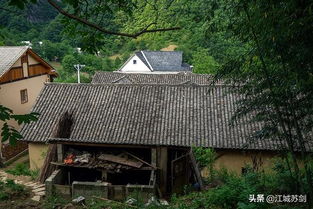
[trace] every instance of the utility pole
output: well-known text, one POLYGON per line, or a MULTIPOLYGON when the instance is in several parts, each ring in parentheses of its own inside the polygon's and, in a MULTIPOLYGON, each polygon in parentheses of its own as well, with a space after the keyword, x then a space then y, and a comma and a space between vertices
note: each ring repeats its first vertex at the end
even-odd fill
POLYGON ((80 70, 84 67, 86 66, 84 65, 76 64, 75 66, 74 64, 74 68, 78 71, 77 72, 78 83, 80 83, 80 70))

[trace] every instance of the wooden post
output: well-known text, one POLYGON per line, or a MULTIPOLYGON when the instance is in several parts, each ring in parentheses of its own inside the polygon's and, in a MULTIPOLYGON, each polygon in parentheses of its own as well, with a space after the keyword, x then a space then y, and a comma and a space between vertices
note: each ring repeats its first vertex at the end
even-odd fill
POLYGON ((156 148, 151 148, 151 165, 155 166, 156 168, 157 155, 156 148))
POLYGON ((193 169, 197 178, 197 180, 199 184, 200 190, 203 190, 203 183, 200 171, 195 159, 192 148, 191 149, 189 153, 190 158, 193 169))
POLYGON ((165 194, 167 191, 167 167, 168 155, 168 151, 167 147, 160 147, 159 152, 159 166, 158 166, 160 169, 160 189, 162 194, 165 194))
POLYGON ((106 170, 102 170, 102 181, 108 182, 107 181, 107 171, 106 170))
POLYGON ((61 144, 57 144, 57 158, 58 162, 63 162, 63 145, 61 144))

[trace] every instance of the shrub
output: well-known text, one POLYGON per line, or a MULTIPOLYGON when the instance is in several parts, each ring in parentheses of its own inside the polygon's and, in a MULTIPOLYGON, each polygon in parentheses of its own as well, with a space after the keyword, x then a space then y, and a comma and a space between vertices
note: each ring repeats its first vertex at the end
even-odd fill
POLYGON ((11 173, 9 174, 20 176, 18 175, 30 176, 31 174, 31 173, 27 165, 28 164, 23 163, 19 163, 12 169, 10 169, 5 172, 9 173, 11 173))
MULTIPOLYGON (((220 182, 219 186, 210 189, 206 191, 199 192, 195 192, 179 197, 173 196, 171 200, 171 208, 177 208, 181 209, 190 208, 194 209, 207 208, 230 209, 234 208, 243 209, 287 209, 297 208, 299 209, 308 207, 305 203, 301 203, 297 204, 293 203, 280 203, 268 204, 266 201, 257 203, 249 201, 249 195, 253 195, 264 194, 265 199, 267 195, 290 194, 298 194, 294 189, 294 180, 290 177, 290 173, 284 161, 280 160, 277 160, 272 171, 267 173, 256 171, 248 167, 247 172, 243 175, 238 175, 225 170, 215 171, 214 179, 220 182)), ((306 182, 304 180, 301 183, 305 189, 306 182)), ((304 174, 302 169, 301 174, 302 179, 304 174)), ((202 153, 203 150, 199 152, 202 153)))
POLYGON ((29 169, 29 165, 24 163, 17 163, 19 164, 15 164, 17 165, 12 169, 7 170, 6 172, 11 174, 14 175, 19 176, 21 175, 26 176, 30 176, 32 179, 33 180, 37 178, 39 174, 39 170, 31 170, 29 169))
POLYGON ((13 192, 17 192, 20 193, 24 191, 25 191, 25 190, 24 186, 20 185, 21 184, 17 184, 12 180, 7 180, 6 187, 13 191, 13 192))
POLYGON ((29 194, 26 189, 23 185, 17 184, 12 180, 8 180, 5 182, 0 181, 0 201, 12 200, 27 196, 29 195, 29 194))
POLYGON ((210 175, 210 180, 212 180, 214 175, 214 170, 213 168, 216 156, 216 154, 213 149, 200 147, 193 147, 193 150, 196 160, 201 168, 206 167, 209 169, 210 175))
POLYGON ((213 164, 215 160, 215 155, 216 155, 213 149, 200 147, 193 147, 193 150, 196 160, 200 165, 200 167, 205 167, 213 164))
POLYGON ((45 198, 43 205, 44 208, 48 209, 52 208, 56 208, 56 206, 64 206, 67 202, 59 193, 53 192, 53 194, 48 196, 48 197, 45 198))

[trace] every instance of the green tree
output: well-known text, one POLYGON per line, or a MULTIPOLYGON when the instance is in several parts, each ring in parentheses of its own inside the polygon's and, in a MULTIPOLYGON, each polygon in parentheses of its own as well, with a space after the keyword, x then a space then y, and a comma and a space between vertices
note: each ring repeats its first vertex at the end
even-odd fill
POLYGON ((70 45, 65 42, 54 43, 48 40, 43 40, 40 45, 38 41, 34 43, 33 44, 33 49, 37 52, 43 57, 51 61, 61 61, 66 54, 74 53, 73 52, 74 50, 73 49, 70 45))
POLYGON ((70 74, 75 70, 74 67, 75 64, 80 64, 78 60, 74 55, 67 55, 63 58, 62 62, 63 70, 68 73, 70 74))
MULTIPOLYGON (((150 4, 150 2, 140 1, 141 2, 124 0, 112 1, 101 1, 96 3, 92 0, 82 1, 70 1, 66 0, 60 1, 49 0, 46 2, 56 10, 60 14, 67 18, 65 20, 67 28, 67 31, 74 35, 73 30, 82 37, 87 36, 89 41, 97 42, 99 40, 103 39, 104 35, 114 35, 123 37, 136 38, 142 34, 177 30, 181 28, 177 27, 158 27, 158 22, 154 21, 148 23, 143 26, 140 24, 135 24, 134 27, 138 30, 132 31, 121 31, 121 27, 114 20, 114 16, 119 13, 125 17, 131 19, 132 17, 133 10, 142 8, 142 4, 150 4), (88 26, 86 27, 80 27, 82 26, 88 26), (90 31, 91 28, 94 31, 90 31)), ((10 5, 23 9, 31 3, 38 4, 40 0, 10 0, 10 5)))
POLYGON ((232 35, 246 47, 238 54, 230 57, 229 61, 221 69, 218 75, 241 87, 234 90, 244 96, 238 104, 234 120, 247 115, 254 115, 250 122, 258 121, 263 124, 261 129, 255 132, 254 138, 264 140, 268 138, 276 139, 280 149, 289 151, 292 157, 290 174, 291 173, 297 186, 297 192, 308 192, 311 201, 313 196, 312 179, 308 159, 308 148, 312 140, 313 118, 313 60, 311 59, 313 47, 312 43, 313 31, 310 23, 311 13, 312 2, 290 0, 286 1, 258 1, 243 0, 226 5, 220 0, 228 16, 229 23, 225 28, 231 29, 232 35), (304 165, 308 188, 301 187, 298 161, 296 154, 299 150, 301 154, 301 159, 304 165))
POLYGON ((193 70, 194 73, 209 74, 215 74, 219 65, 218 64, 211 55, 209 57, 208 50, 204 49, 199 49, 193 54, 192 58, 192 62, 191 62, 194 67, 193 70))
POLYGON ((101 70, 103 67, 103 59, 100 57, 96 56, 92 54, 87 54, 83 53, 78 56, 79 60, 79 63, 81 63, 85 65, 85 67, 81 70, 83 71, 93 75, 95 72, 101 70))
POLYGON ((33 113, 22 115, 20 115, 14 114, 12 110, 2 105, 0 105, 0 120, 3 124, 3 125, 1 130, 2 142, 9 141, 10 145, 15 145, 17 141, 17 140, 22 138, 22 135, 12 126, 8 123, 11 119, 15 121, 20 125, 24 124, 29 123, 32 121, 36 121, 38 118, 39 113, 33 113))

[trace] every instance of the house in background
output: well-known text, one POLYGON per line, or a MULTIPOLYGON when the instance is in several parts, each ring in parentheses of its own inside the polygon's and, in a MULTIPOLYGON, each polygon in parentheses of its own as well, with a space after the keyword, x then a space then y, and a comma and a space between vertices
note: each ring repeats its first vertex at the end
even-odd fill
POLYGON ((166 73, 161 74, 149 73, 151 74, 139 73, 127 73, 111 72, 99 71, 94 74, 91 83, 96 84, 154 84, 162 84, 177 85, 186 84, 201 85, 222 84, 222 81, 215 81, 212 75, 208 74, 181 73, 174 74, 170 74, 166 73))
MULTIPOLYGON (((11 109, 14 114, 25 114, 29 113, 36 99, 44 85, 44 83, 53 81, 53 78, 57 76, 56 72, 51 65, 50 65, 38 55, 30 48, 25 46, 0 46, 0 104, 11 109)), ((13 147, 7 144, 3 144, 1 155, 7 160, 13 157, 18 153, 28 148, 27 145, 19 142, 18 145, 13 147)), ((10 125, 19 128, 17 124, 12 121, 10 125)), ((0 129, 2 126, 1 121, 0 123, 0 129)))
POLYGON ((130 73, 156 73, 154 74, 168 73, 166 74, 172 73, 174 74, 182 72, 192 72, 192 66, 186 63, 183 63, 183 52, 179 51, 139 51, 132 55, 122 66, 117 72, 130 73))

